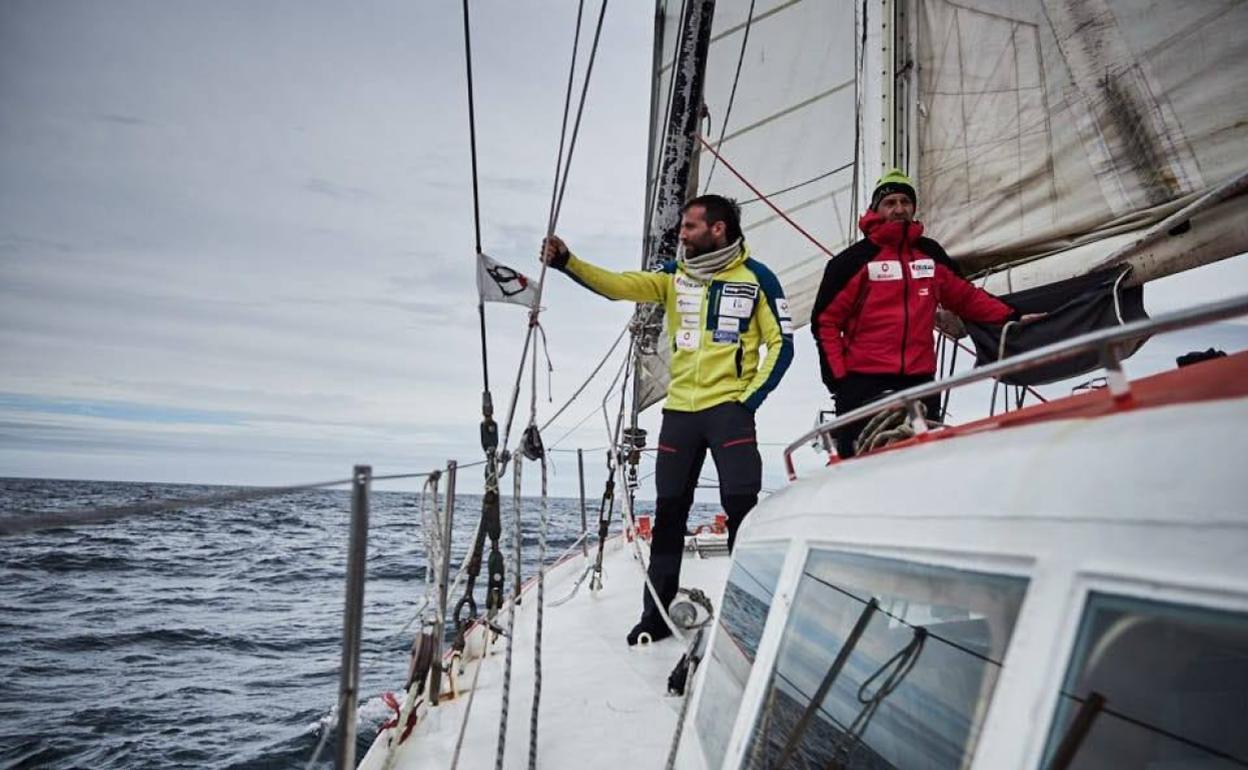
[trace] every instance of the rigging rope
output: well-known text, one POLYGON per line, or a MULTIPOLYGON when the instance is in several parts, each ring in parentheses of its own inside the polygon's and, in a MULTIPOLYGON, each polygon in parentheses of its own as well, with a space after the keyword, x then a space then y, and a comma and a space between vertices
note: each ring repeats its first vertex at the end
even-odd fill
MULTIPOLYGON (((496 770, 503 770, 507 729, 508 725, 513 654, 515 634, 516 616, 518 608, 519 590, 513 595, 508 613, 507 640, 504 664, 501 711, 495 763, 496 770)), ((513 568, 518 576, 521 564, 521 458, 517 455, 513 468, 514 522, 514 531, 513 568)))
MULTIPOLYGON (((484 491, 477 533, 468 560, 468 576, 465 594, 456 605, 453 615, 457 631, 454 646, 462 644, 464 631, 469 621, 460 617, 462 611, 469 608, 476 617, 477 609, 473 596, 487 536, 490 541, 489 571, 487 581, 486 616, 492 618, 502 604, 503 558, 498 546, 501 532, 498 480, 498 427, 493 416, 494 408, 489 384, 487 334, 484 299, 478 296, 478 312, 480 324, 483 382, 480 440, 484 454, 484 491)), ((471 30, 468 0, 462 0, 463 13, 473 192, 475 247, 478 262, 482 254, 477 153, 476 146, 474 92, 472 72, 471 30)))
MULTIPOLYGON (((733 107, 753 19, 755 7, 755 0, 751 0, 745 24, 737 63, 729 97, 722 122, 719 139, 715 146, 722 146, 733 107)), ((709 190, 718 159, 718 155, 713 159, 711 167, 708 172, 704 188, 709 190)))
POLYGON ((530 770, 536 770, 539 716, 542 685, 542 641, 544 618, 545 561, 547 544, 548 500, 548 484, 546 454, 540 458, 541 480, 541 499, 540 512, 536 623, 534 650, 534 686, 530 719, 530 739, 528 765, 530 770))
POLYGON ((780 217, 830 258, 836 255, 826 247, 818 240, 798 224, 737 170, 699 133, 696 138, 706 149, 763 202, 769 206, 780 217))
MULTIPOLYGON (((552 202, 547 224, 546 237, 551 237, 554 233, 558 219, 582 119, 608 1, 602 1, 576 115, 565 159, 562 152, 562 139, 555 170, 555 180, 556 192, 552 194, 552 202)), ((547 266, 543 259, 540 269, 533 301, 530 307, 528 327, 525 337, 503 437, 503 447, 508 446, 519 396, 523 371, 540 314, 547 266)), ((570 106, 571 89, 570 85, 565 98, 563 123, 566 127, 570 106)), ((576 66, 576 45, 570 68, 570 82, 576 66)), ((531 407, 530 424, 536 423, 535 403, 531 407)), ((580 12, 578 9, 578 35, 579 39, 580 12)))
MULTIPOLYGON (((579 387, 555 413, 540 427, 544 432, 580 396, 604 366, 630 328, 630 324, 626 324, 602 358, 579 387)), ((549 447, 547 451, 551 451, 549 447)))
MULTIPOLYGON (((620 402, 614 430, 612 428, 607 403, 611 395, 610 388, 604 396, 601 407, 609 446, 607 461, 607 478, 599 511, 598 546, 590 583, 591 591, 600 590, 602 586, 602 568, 606 542, 614 507, 615 471, 618 465, 619 439, 622 426, 626 393, 633 362, 636 339, 635 334, 630 340, 630 344, 621 370, 622 378, 620 385, 620 402)), ((612 390, 615 384, 613 380, 612 390)))

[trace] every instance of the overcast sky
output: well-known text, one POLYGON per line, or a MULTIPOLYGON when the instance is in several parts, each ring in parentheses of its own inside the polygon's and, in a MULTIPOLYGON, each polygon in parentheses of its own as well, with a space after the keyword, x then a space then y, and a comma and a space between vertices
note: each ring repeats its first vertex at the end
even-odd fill
MULTIPOLYGON (((478 460, 481 371, 473 278, 473 237, 462 23, 459 2, 377 2, 110 0, 106 3, 6 0, 0 11, 0 475, 272 485, 344 477, 354 463, 371 463, 378 474, 426 470, 448 459, 478 460)), ((576 3, 571 0, 517 2, 474 2, 473 35, 485 251, 533 273, 549 200, 576 3)), ((610 5, 559 230, 579 253, 619 270, 639 264, 653 11, 648 1, 610 5)), ((578 386, 628 319, 632 306, 604 302, 556 275, 545 292, 555 404, 539 400, 539 421, 578 386)), ((808 334, 799 331, 796 364, 758 416, 762 442, 784 443, 807 429, 825 400, 808 334)), ((1148 287, 1147 304, 1152 312, 1245 290, 1248 274, 1242 258, 1148 287)), ((490 306, 491 385, 500 411, 509 397, 526 317, 520 308, 490 306)), ((1151 341, 1130 365, 1132 374, 1172 367, 1174 354, 1196 347, 1248 348, 1248 327, 1231 324, 1196 338, 1151 341)), ((607 385, 604 378, 545 435, 552 442, 593 410, 607 385)), ((559 446, 603 446, 600 415, 559 446)), ((559 454, 554 492, 575 491, 574 462, 559 454)), ((768 486, 780 480, 779 447, 765 448, 768 486)), ((601 493, 601 453, 590 454, 591 498, 601 493)), ((475 472, 460 488, 480 488, 475 472)))

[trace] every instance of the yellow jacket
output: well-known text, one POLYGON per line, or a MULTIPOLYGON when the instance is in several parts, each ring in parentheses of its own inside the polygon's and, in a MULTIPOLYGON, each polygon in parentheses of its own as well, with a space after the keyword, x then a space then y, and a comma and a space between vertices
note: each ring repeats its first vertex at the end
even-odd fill
POLYGON ((569 254, 565 263, 552 265, 588 288, 609 299, 661 303, 665 306, 666 330, 670 352, 670 378, 665 409, 686 412, 703 410, 729 401, 738 401, 754 412, 782 378, 793 357, 792 324, 787 301, 773 272, 751 257, 745 247, 741 256, 704 283, 689 276, 671 260, 658 272, 634 271, 616 273, 593 265, 569 254), (766 346, 766 357, 760 361, 760 345, 766 346))

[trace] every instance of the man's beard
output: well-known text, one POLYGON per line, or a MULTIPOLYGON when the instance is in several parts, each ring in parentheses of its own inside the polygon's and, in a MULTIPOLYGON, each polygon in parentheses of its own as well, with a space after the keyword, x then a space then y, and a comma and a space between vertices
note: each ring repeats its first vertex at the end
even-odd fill
POLYGON ((686 256, 691 257, 697 257, 723 247, 725 244, 716 245, 713 240, 709 239, 701 243, 695 242, 689 242, 684 245, 684 251, 686 256))

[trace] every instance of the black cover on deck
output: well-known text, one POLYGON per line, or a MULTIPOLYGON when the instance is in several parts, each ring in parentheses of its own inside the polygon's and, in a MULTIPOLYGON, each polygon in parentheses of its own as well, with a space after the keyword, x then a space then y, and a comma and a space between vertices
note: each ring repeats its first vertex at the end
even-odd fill
MULTIPOLYGON (((1006 358, 1096 330, 1120 325, 1118 310, 1124 323, 1147 318, 1143 303, 1143 286, 1119 289, 1119 309, 1115 310, 1114 287, 1122 268, 1108 270, 1000 297, 1023 314, 1045 312, 1049 316, 1027 325, 1013 324, 1008 329, 1004 351, 1006 358)), ((1067 360, 1030 369, 1001 378, 1002 382, 1013 385, 1041 385, 1081 375, 1098 368, 1101 364, 1099 351, 1092 351, 1067 360)), ((1003 326, 966 322, 966 327, 977 351, 977 366, 997 362, 1003 326)), ((1145 338, 1123 350, 1123 357, 1129 357, 1145 342, 1145 338)))

